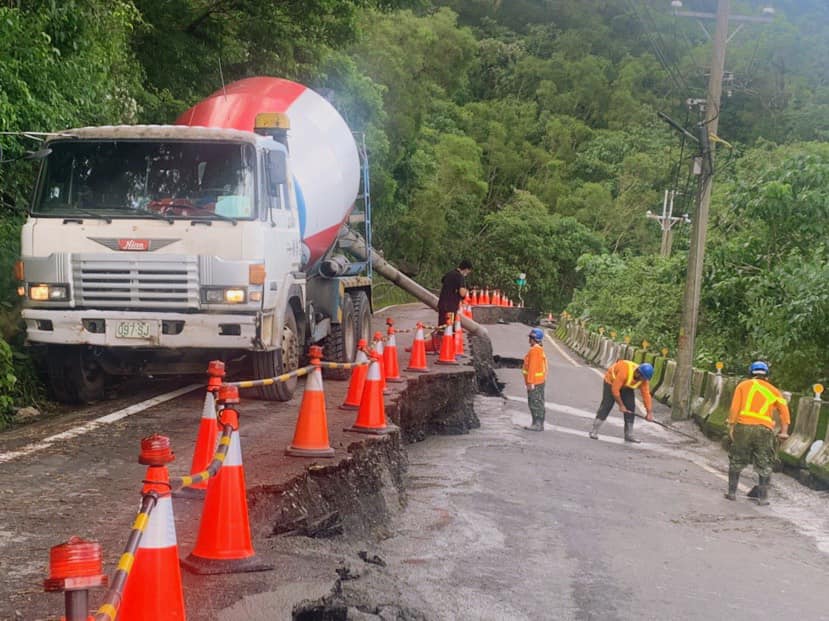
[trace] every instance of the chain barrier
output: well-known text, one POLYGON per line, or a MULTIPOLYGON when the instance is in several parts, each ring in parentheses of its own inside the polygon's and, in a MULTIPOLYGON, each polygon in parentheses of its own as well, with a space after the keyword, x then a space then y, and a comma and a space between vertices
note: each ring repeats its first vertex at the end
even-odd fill
POLYGON ((360 362, 344 363, 338 362, 320 361, 319 365, 321 368, 334 369, 352 369, 357 367, 364 366, 368 365, 370 361, 366 360, 367 361, 360 362))
MULTIPOLYGON (((142 504, 134 523, 124 551, 119 560, 115 574, 105 595, 104 601, 94 616, 94 621, 112 621, 116 618, 126 583, 135 560, 135 555, 138 549, 152 511, 161 495, 156 491, 151 491, 142 495, 142 504)), ((207 469, 199 473, 178 478, 169 484, 169 494, 181 489, 209 479, 217 475, 227 455, 234 427, 230 424, 224 424, 216 452, 207 469)), ((153 482, 155 486, 160 482, 153 482)))
POLYGON ((176 479, 172 491, 176 492, 184 488, 209 480, 217 475, 228 453, 232 433, 234 430, 233 426, 229 424, 223 424, 222 431, 218 444, 216 452, 205 470, 198 473, 185 476, 176 479))
POLYGON ((284 382, 294 377, 306 375, 315 369, 314 365, 309 365, 284 374, 270 378, 223 383, 223 386, 242 388, 248 388, 268 386, 280 382, 284 382))
MULTIPOLYGON (((240 388, 244 389, 271 385, 280 382, 284 382, 294 377, 298 377, 306 375, 315 369, 315 365, 309 365, 282 375, 270 378, 232 382, 226 382, 221 385, 240 388)), ((334 369, 352 369, 359 366, 365 366, 369 362, 358 362, 347 363, 339 362, 321 361, 319 365, 323 368, 334 369)))
POLYGON ((119 560, 115 574, 105 595, 103 603, 93 617, 95 621, 114 621, 117 615, 126 582, 135 560, 135 556, 148 523, 151 512, 158 502, 159 496, 158 492, 153 491, 143 494, 141 506, 135 520, 124 551, 119 560))

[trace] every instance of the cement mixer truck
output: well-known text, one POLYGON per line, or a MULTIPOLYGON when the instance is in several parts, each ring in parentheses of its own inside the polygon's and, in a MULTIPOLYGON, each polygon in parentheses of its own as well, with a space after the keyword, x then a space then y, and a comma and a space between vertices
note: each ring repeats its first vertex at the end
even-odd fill
MULTIPOLYGON (((22 256, 17 268, 28 342, 39 354, 55 398, 65 402, 89 402, 100 398, 110 376, 203 373, 210 359, 223 359, 257 378, 274 377, 298 367, 309 343, 323 343, 327 360, 353 361, 357 340, 370 334, 371 266, 352 257, 337 244, 356 202, 368 196, 366 164, 349 128, 334 106, 313 90, 288 80, 259 77, 232 83, 182 114, 174 125, 85 127, 51 134, 39 152, 42 162, 28 218, 22 229, 22 256)), ((262 399, 290 400, 296 379, 259 389, 262 399)))

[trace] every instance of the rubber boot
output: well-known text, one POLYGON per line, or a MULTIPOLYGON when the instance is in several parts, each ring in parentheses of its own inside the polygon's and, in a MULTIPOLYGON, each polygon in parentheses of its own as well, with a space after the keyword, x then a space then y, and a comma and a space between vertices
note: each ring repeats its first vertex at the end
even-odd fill
POLYGON ((589 434, 590 438, 595 440, 598 439, 598 431, 604 421, 598 418, 594 419, 592 429, 589 434))
POLYGON ((733 470, 729 470, 728 479, 728 490, 726 494, 724 494, 725 498, 732 501, 736 500, 736 494, 738 486, 740 476, 740 472, 733 470))
POLYGON ((753 499, 757 499, 759 495, 759 485, 754 485, 748 493, 747 492, 747 497, 753 499))
POLYGON ((537 426, 537 431, 543 431, 544 429, 544 416, 541 416, 536 419, 534 426, 537 426))
POLYGON ((523 428, 530 431, 543 431, 543 422, 540 421, 539 418, 533 415, 532 418, 532 424, 528 427, 523 428))
POLYGON ((633 436, 633 422, 625 421, 624 426, 624 438, 625 442, 634 443, 642 443, 633 436))
POLYGON ((770 477, 760 477, 759 480, 757 502, 758 505, 762 506, 766 506, 770 504, 768 498, 768 491, 770 484, 770 477))

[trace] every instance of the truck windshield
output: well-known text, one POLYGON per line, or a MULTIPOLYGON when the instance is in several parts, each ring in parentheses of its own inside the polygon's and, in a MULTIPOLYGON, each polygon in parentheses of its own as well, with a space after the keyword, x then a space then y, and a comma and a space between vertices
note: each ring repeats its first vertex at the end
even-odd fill
POLYGON ((32 215, 57 217, 142 218, 187 219, 191 218, 225 220, 250 219, 256 216, 254 205, 254 171, 255 153, 252 146, 237 143, 121 140, 95 140, 91 141, 57 141, 50 143, 51 153, 45 160, 38 191, 32 209, 32 215))

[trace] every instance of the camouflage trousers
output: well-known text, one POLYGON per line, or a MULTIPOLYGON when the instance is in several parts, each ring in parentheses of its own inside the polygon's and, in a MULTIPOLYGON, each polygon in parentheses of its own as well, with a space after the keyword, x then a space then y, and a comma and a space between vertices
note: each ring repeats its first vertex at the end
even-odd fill
POLYGON ((545 384, 540 384, 532 388, 528 388, 527 392, 529 408, 533 421, 539 420, 544 422, 545 416, 545 384))
POLYGON ((737 423, 734 428, 734 439, 729 452, 730 470, 739 472, 749 465, 753 465, 755 470, 759 476, 767 477, 771 475, 776 458, 776 450, 775 435, 772 430, 762 425, 746 425, 737 423))

